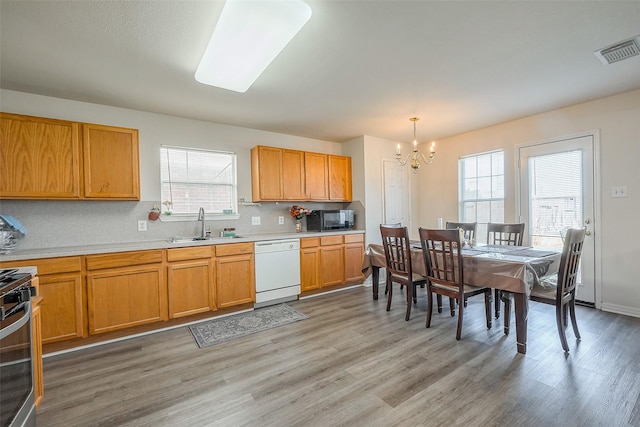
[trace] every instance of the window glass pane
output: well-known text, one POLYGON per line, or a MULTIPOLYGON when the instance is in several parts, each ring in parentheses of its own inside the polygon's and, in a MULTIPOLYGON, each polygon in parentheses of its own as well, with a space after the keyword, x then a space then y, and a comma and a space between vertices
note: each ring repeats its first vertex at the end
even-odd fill
POLYGON ((476 202, 466 202, 464 203, 463 204, 463 213, 462 217, 461 222, 476 222, 476 202))
POLYGON ((476 167, 476 159, 473 157, 469 157, 471 158, 467 158, 463 159, 463 166, 464 174, 465 176, 472 177, 477 176, 476 167))
POLYGON ((489 222, 499 223, 503 223, 504 221, 504 201, 502 200, 491 201, 491 221, 489 222))
POLYGON ((491 202, 489 201, 477 202, 477 222, 484 223, 491 222, 491 202))
POLYGON ((504 175, 504 153, 502 152, 496 152, 491 154, 491 159, 492 171, 492 175, 504 175))
POLYGON ((477 158, 478 170, 477 175, 481 177, 491 176, 491 160, 492 156, 489 154, 487 155, 479 155, 477 158))
POLYGON ((491 190, 492 183, 492 179, 489 175, 488 177, 482 177, 478 178, 478 199, 487 199, 491 198, 492 191, 491 190))
POLYGON ((161 149, 161 184, 163 207, 163 213, 182 214, 196 214, 201 207, 208 213, 220 213, 227 208, 237 213, 236 195, 236 155, 232 153, 164 146, 161 149))
POLYGON ((503 174, 498 176, 492 176, 491 178, 492 182, 491 187, 491 197, 494 198, 503 198, 504 196, 504 178, 503 174))
POLYGON ((464 179, 463 200, 474 199, 478 198, 477 180, 475 177, 470 179, 464 179))

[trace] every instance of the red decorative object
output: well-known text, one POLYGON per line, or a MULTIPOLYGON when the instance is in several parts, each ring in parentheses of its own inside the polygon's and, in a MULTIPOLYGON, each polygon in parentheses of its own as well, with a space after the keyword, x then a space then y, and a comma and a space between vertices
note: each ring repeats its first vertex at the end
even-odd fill
POLYGON ((302 206, 294 205, 289 209, 290 216, 295 219, 299 220, 312 212, 302 206))

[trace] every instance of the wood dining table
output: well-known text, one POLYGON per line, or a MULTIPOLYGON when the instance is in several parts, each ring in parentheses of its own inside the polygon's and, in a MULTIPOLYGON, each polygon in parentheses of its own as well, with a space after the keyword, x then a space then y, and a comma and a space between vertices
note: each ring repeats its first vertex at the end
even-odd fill
MULTIPOLYGON (((528 299, 532 286, 543 278, 557 273, 559 267, 561 252, 555 249, 537 248, 521 246, 485 245, 466 246, 462 249, 465 284, 487 287, 512 292, 515 304, 516 335, 517 349, 518 353, 525 354, 527 341, 528 299)), ((372 275, 373 300, 378 300, 379 280, 379 270, 386 267, 386 263, 383 246, 379 244, 369 244, 366 250, 363 261, 362 272, 367 276, 372 275)), ((419 242, 411 242, 411 255, 413 272, 426 277, 426 269, 421 248, 419 242)))

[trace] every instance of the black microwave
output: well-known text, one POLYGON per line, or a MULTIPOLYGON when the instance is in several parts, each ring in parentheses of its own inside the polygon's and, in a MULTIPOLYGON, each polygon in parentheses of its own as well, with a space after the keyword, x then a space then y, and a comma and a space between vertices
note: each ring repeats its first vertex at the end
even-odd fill
POLYGON ((351 230, 354 226, 354 210, 314 210, 306 217, 307 225, 307 231, 323 231, 346 230, 351 230))

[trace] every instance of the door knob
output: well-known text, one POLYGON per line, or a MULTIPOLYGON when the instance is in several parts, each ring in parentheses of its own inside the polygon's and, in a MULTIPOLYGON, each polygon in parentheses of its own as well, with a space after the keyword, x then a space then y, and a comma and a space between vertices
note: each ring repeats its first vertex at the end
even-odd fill
POLYGON ((590 230, 586 230, 585 233, 586 236, 590 236, 591 234, 590 230))
POLYGON ((591 223, 590 218, 589 220, 588 218, 584 220, 585 225, 586 224, 590 224, 591 223))

